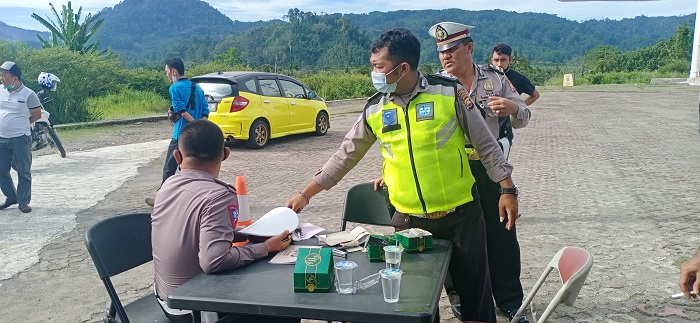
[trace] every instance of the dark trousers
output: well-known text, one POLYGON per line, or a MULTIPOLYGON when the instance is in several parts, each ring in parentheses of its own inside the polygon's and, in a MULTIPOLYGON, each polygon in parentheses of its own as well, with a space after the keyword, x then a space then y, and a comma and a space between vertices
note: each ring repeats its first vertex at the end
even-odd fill
POLYGON ((392 220, 393 226, 398 230, 410 228, 420 228, 431 232, 434 238, 451 240, 453 244, 453 251, 448 270, 453 281, 455 289, 460 297, 462 319, 467 321, 496 322, 495 310, 493 305, 486 246, 486 236, 484 220, 479 203, 473 201, 458 207, 455 211, 440 219, 427 219, 408 216, 399 212, 395 213, 392 220))
POLYGON ((161 184, 171 176, 175 174, 177 170, 178 166, 177 162, 173 156, 173 152, 178 149, 178 141, 172 138, 168 147, 168 151, 166 155, 165 162, 163 169, 163 176, 161 184))
POLYGON ((31 169, 32 159, 31 138, 26 135, 10 138, 0 138, 0 189, 8 202, 15 202, 19 204, 29 204, 31 200, 31 186, 32 182, 31 169), (13 160, 15 165, 18 176, 18 183, 16 189, 11 177, 10 172, 13 160))
POLYGON ((521 267, 521 255, 516 233, 516 225, 509 230, 505 228, 506 222, 500 223, 498 204, 500 197, 499 189, 500 185, 492 181, 488 176, 486 170, 481 161, 475 161, 469 160, 472 173, 475 178, 480 197, 480 204, 483 211, 486 229, 488 258, 493 296, 497 307, 506 311, 520 308, 523 298, 523 289, 520 281, 521 267))

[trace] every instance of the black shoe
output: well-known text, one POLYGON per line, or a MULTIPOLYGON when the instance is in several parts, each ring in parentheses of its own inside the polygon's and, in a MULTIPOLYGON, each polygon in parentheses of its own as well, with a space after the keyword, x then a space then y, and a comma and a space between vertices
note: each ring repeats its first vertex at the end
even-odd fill
MULTIPOLYGON (((501 311, 505 314, 507 314, 509 322, 513 320, 514 316, 517 314, 518 310, 519 309, 512 309, 514 310, 504 311, 503 310, 501 311)), ((524 312, 516 322, 521 323, 529 323, 529 321, 526 316, 524 312)))
POLYGON ((461 315, 461 305, 459 304, 452 304, 451 307, 453 314, 455 318, 461 321, 462 320, 461 315))
POLYGON ((461 310, 460 299, 457 293, 453 291, 448 294, 448 297, 454 317, 461 321, 462 319, 461 314, 461 310))
POLYGON ((1 205, 0 206, 0 210, 5 209, 15 204, 17 204, 17 202, 12 202, 8 200, 7 200, 1 205))
POLYGON ((18 207, 21 212, 26 213, 30 213, 32 210, 32 208, 27 204, 19 204, 19 206, 18 207))

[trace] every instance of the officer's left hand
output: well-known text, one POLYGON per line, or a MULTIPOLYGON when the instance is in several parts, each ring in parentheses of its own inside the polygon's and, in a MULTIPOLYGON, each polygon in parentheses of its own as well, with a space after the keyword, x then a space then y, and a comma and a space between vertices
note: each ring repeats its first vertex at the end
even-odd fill
POLYGON ((504 117, 518 113, 519 108, 517 104, 513 101, 509 99, 498 96, 492 96, 488 97, 489 101, 487 105, 488 105, 497 117, 504 117))
POLYGON ((508 221, 506 224, 506 229, 509 230, 513 227, 518 216, 518 205, 517 196, 513 194, 501 194, 499 201, 499 208, 500 222, 504 221, 507 215, 508 221))

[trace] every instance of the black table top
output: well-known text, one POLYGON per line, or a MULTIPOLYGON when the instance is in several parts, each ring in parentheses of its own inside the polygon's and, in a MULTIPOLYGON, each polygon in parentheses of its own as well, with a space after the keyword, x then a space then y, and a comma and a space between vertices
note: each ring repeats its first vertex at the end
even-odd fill
MULTIPOLYGON (((225 312, 302 318, 324 320, 339 320, 357 322, 411 322, 432 323, 436 312, 452 249, 451 242, 434 238, 433 250, 420 253, 403 253, 401 263, 402 277, 399 303, 386 303, 383 299, 381 282, 365 290, 358 289, 356 294, 337 294, 334 287, 330 293, 299 293, 293 291, 293 265, 268 264, 273 255, 242 267, 215 274, 200 274, 173 291, 168 298, 168 303, 171 308, 218 312, 225 312)), ((384 262, 370 263, 365 252, 348 253, 348 260, 354 261, 359 265, 354 276, 357 281, 386 267, 384 262)), ((334 257, 335 262, 346 259, 334 257)))

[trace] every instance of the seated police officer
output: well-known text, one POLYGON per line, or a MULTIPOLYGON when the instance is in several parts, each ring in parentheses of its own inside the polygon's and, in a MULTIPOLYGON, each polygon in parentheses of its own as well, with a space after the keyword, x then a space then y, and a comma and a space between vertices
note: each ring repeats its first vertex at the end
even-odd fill
MULTIPOLYGON (((178 141, 178 148, 174 153, 174 157, 182 171, 168 178, 156 195, 152 218, 152 244, 155 273, 155 292, 161 306, 167 317, 173 322, 192 322, 191 311, 170 309, 165 301, 173 290, 202 272, 211 273, 236 268, 267 256, 269 252, 277 252, 289 245, 291 239, 287 239, 288 230, 267 240, 263 243, 232 247, 234 239, 234 230, 231 219, 231 212, 236 212, 238 203, 235 189, 230 185, 218 179, 221 164, 230 154, 229 148, 224 146, 223 133, 218 126, 207 120, 200 119, 190 122, 183 128, 178 141)), ((270 318, 246 315, 242 315, 235 322, 299 322, 300 319, 270 318)), ((208 313, 202 316, 215 314, 208 313)))

